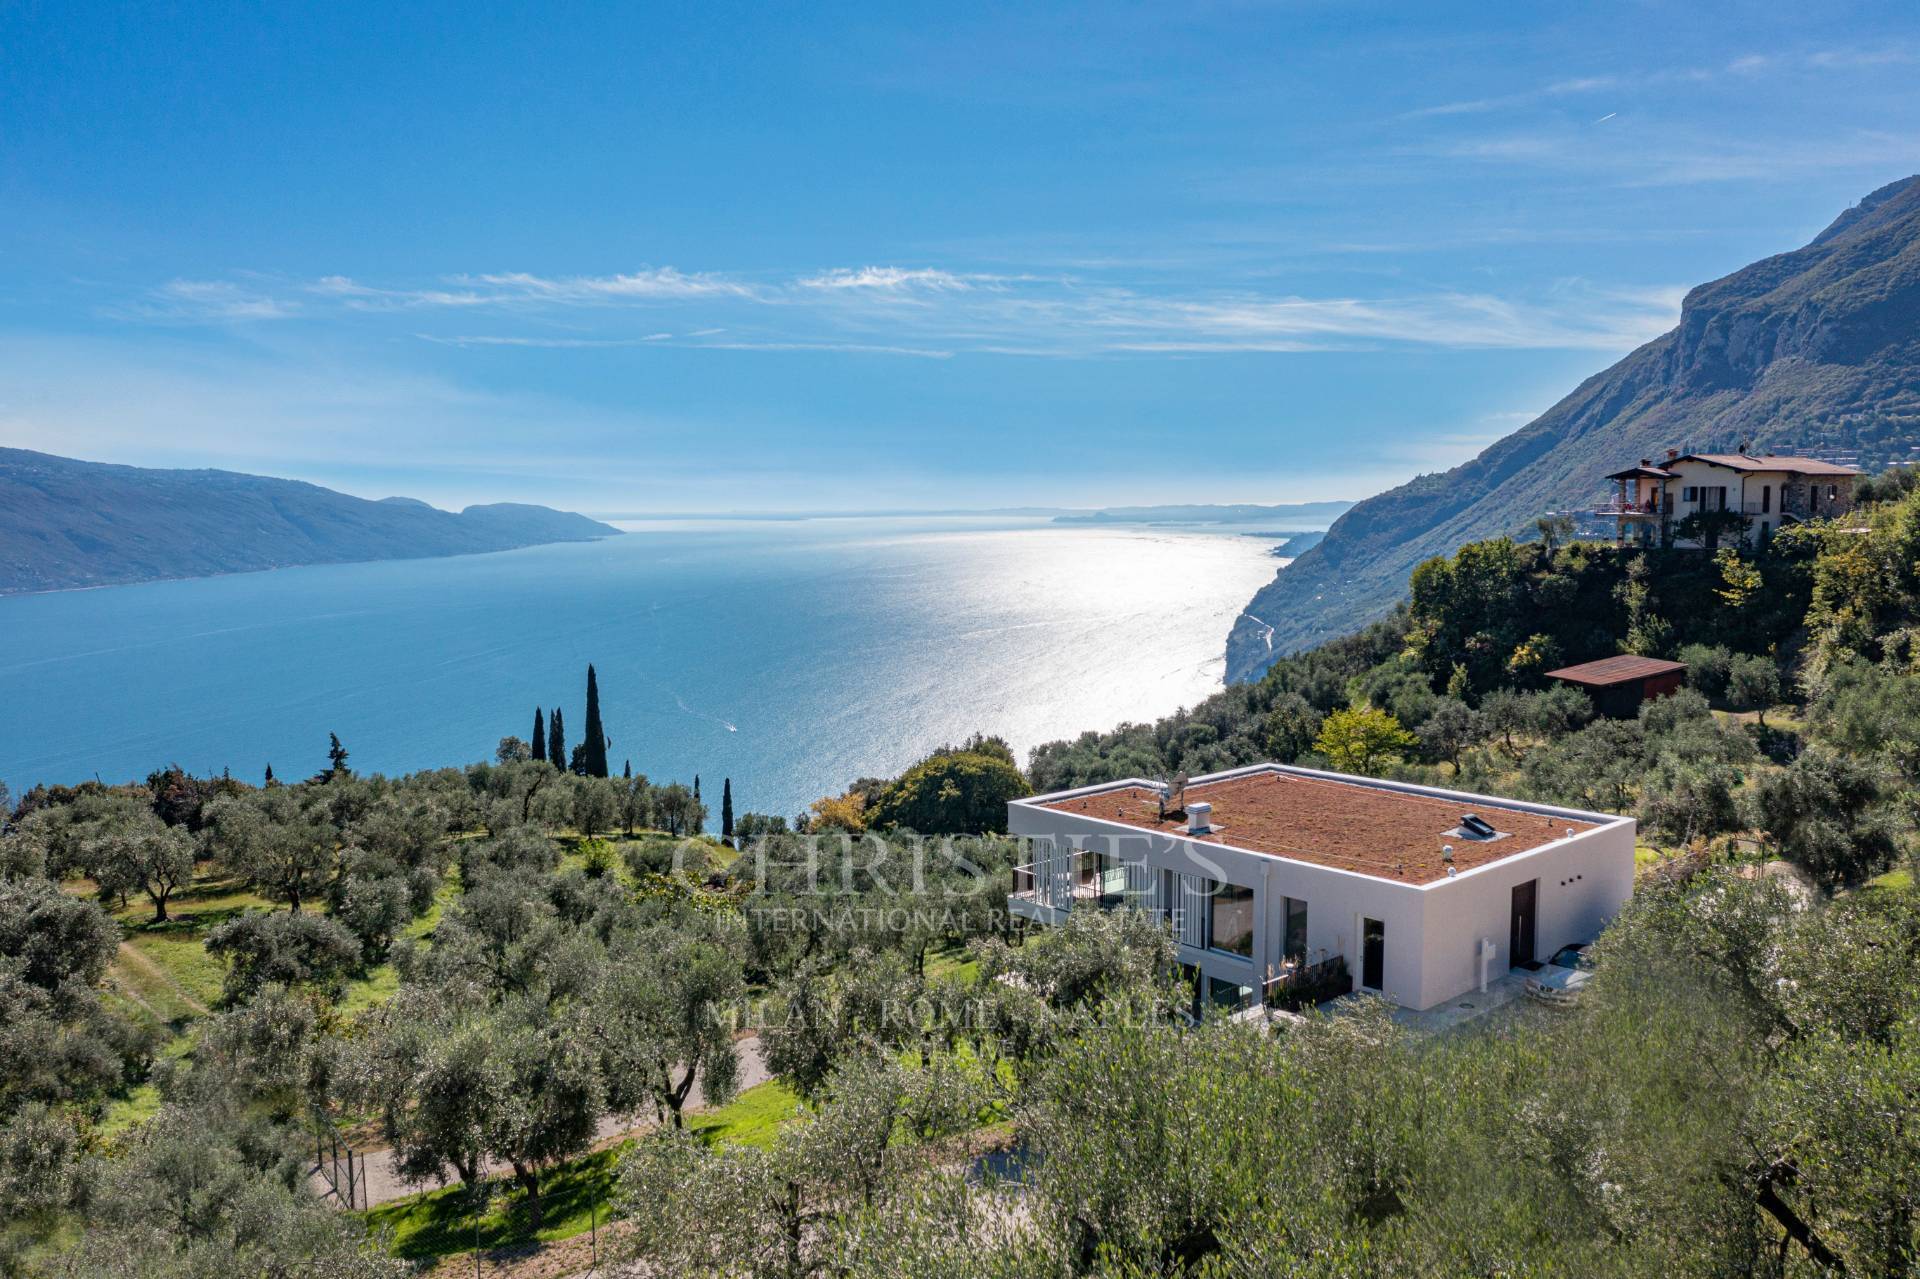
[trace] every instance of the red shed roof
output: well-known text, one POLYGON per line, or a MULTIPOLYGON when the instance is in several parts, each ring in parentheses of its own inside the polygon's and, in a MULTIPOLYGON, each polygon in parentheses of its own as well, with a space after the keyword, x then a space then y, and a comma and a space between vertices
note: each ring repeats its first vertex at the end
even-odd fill
POLYGON ((1558 669, 1546 673, 1547 677, 1590 687, 1607 687, 1686 670, 1685 664, 1673 661, 1628 655, 1621 655, 1558 669))

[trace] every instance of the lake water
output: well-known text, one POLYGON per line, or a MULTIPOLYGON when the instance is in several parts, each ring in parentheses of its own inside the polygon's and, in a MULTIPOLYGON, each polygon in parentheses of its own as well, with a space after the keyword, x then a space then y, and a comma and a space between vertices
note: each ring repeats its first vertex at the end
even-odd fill
POLYGON ((323 768, 329 731, 339 733, 357 770, 393 773, 488 758, 503 734, 529 735, 535 706, 563 706, 571 745, 584 729, 584 668, 597 665, 611 760, 660 781, 700 779, 716 811, 722 777, 732 777, 736 810, 790 814, 861 775, 890 775, 935 746, 980 731, 1002 734, 1022 752, 1043 741, 1167 713, 1221 687, 1224 639, 1238 610, 1278 567, 1266 539, 1228 533, 1058 526, 1032 520, 837 519, 638 525, 625 537, 480 556, 328 566, 0 600, 0 776, 18 793, 37 781, 127 780, 169 763, 258 780, 266 763, 289 780, 323 768))

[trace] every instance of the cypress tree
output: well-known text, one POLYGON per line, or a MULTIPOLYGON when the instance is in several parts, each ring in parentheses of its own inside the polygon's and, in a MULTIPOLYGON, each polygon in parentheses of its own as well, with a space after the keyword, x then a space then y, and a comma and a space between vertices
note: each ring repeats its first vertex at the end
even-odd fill
POLYGON ((630 759, 625 761, 623 772, 623 779, 630 781, 632 776, 630 759))
POLYGON ((275 780, 272 768, 270 762, 266 765, 263 785, 271 786, 275 780))
POLYGON ((531 743, 531 758, 535 761, 545 761, 547 757, 547 740, 542 708, 536 707, 531 743))
POLYGON ((328 752, 329 766, 323 776, 328 781, 352 775, 347 765, 348 755, 336 733, 330 733, 330 747, 328 752))
POLYGON ((733 844, 734 828, 734 817, 730 786, 730 778, 723 778, 723 794, 721 806, 721 839, 730 846, 733 844))
POLYGON ((586 717, 583 744, 585 748, 585 774, 591 777, 603 778, 608 776, 606 752, 607 740, 603 730, 595 668, 590 663, 587 674, 586 703, 586 717))
POLYGON ((566 751, 562 712, 557 706, 548 718, 548 760, 555 768, 563 771, 567 768, 568 758, 566 751))

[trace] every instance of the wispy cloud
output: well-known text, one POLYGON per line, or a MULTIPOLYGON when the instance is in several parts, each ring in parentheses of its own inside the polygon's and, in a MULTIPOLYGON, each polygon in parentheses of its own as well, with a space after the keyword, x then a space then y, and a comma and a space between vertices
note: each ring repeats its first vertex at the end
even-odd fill
POLYGON ((688 274, 668 266, 614 275, 549 278, 523 272, 480 275, 472 278, 478 285, 497 290, 496 301, 535 300, 567 302, 707 298, 752 298, 756 290, 746 284, 705 273, 688 274))
POLYGON ((1612 75, 1599 75, 1565 79, 1535 88, 1501 95, 1442 103, 1405 112, 1403 118, 1414 119, 1480 114, 1538 103, 1546 100, 1613 89, 1621 86, 1622 78, 1612 75))
POLYGON ((1920 162, 1920 135, 1865 131, 1813 141, 1731 142, 1723 138, 1689 136, 1673 132, 1655 136, 1616 126, 1621 132, 1560 128, 1441 140, 1409 148, 1406 152, 1449 160, 1541 168, 1579 174, 1586 181, 1622 187, 1678 186, 1853 172, 1868 174, 1912 171, 1920 162))
POLYGON ((300 310, 298 303, 232 280, 207 280, 175 279, 157 288, 149 296, 118 309, 128 317, 157 322, 226 324, 279 320, 297 315, 300 310))
POLYGON ((1285 292, 1052 275, 995 276, 936 267, 888 268, 862 267, 809 272, 771 280, 669 269, 603 276, 544 277, 527 273, 473 274, 422 287, 329 276, 287 289, 288 298, 208 284, 184 292, 205 319, 233 322, 298 314, 321 320, 329 302, 336 320, 392 312, 413 316, 412 337, 449 347, 584 350, 668 345, 718 350, 845 352, 943 358, 959 352, 1083 358, 1120 353, 1292 352, 1396 344, 1449 348, 1534 348, 1625 349, 1665 330, 1677 314, 1679 289, 1625 292, 1574 285, 1531 298, 1439 290, 1373 297, 1314 297, 1285 292), (494 312, 538 327, 516 331, 441 333, 417 321, 437 312, 494 312), (683 321, 669 330, 654 327, 669 313, 683 321))
POLYGON ((706 274, 691 274, 667 267, 600 276, 546 277, 526 272, 486 273, 451 277, 430 287, 377 287, 343 276, 326 276, 306 286, 314 294, 338 299, 357 309, 392 309, 430 307, 510 307, 518 305, 640 302, 712 298, 752 299, 756 290, 747 284, 706 274))
POLYGON ((839 268, 800 278, 796 283, 803 289, 839 291, 855 290, 897 293, 915 290, 952 291, 968 290, 992 277, 966 276, 938 269, 865 266, 857 269, 839 268))
POLYGON ((891 355, 931 359, 947 359, 952 357, 953 351, 903 346, 851 342, 764 341, 699 342, 700 349, 721 350, 795 352, 804 351, 891 355))
POLYGON ((1762 75, 1859 70, 1908 64, 1920 60, 1914 49, 1899 44, 1867 48, 1833 48, 1773 53, 1746 53, 1720 63, 1570 77, 1506 93, 1440 103, 1403 112, 1401 118, 1411 120, 1480 115, 1546 104, 1564 98, 1607 92, 1615 93, 1710 85, 1718 80, 1736 84, 1762 75))
POLYGON ((519 347, 537 349, 581 349, 638 347, 670 340, 672 334, 653 334, 630 338, 578 338, 511 335, 443 335, 417 331, 414 336, 423 341, 457 347, 519 347))

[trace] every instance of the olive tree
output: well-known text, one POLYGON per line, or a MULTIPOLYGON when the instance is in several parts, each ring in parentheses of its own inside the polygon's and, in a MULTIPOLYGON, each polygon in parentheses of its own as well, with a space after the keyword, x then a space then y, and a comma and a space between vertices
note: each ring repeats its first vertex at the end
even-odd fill
POLYGON ((663 925, 649 929, 611 954, 588 1021, 604 1055, 612 1108, 623 1112, 649 1103, 676 1128, 683 1126, 682 1112, 697 1081, 708 1105, 722 1105, 733 1098, 739 1077, 734 1032, 745 989, 739 956, 726 945, 663 925))
POLYGON ((363 956, 362 945, 350 930, 332 917, 255 910, 225 920, 209 932, 205 944, 207 952, 228 962, 223 990, 228 1001, 239 1001, 268 984, 307 986, 337 994, 347 974, 360 966, 363 956))
POLYGON ((149 811, 139 811, 106 827, 88 841, 85 856, 89 872, 104 896, 123 897, 134 890, 143 893, 152 905, 155 924, 168 921, 168 904, 175 892, 192 880, 195 864, 195 843, 183 828, 166 826, 149 811))
POLYGON ((298 914, 304 902, 320 897, 337 870, 336 830, 322 817, 305 806, 298 794, 304 787, 278 787, 243 798, 223 799, 212 806, 210 848, 221 861, 253 882, 270 899, 287 903, 290 911, 298 914))
POLYGON ((945 1062, 915 1071, 881 1061, 835 1074, 824 1089, 820 1106, 783 1131, 769 1150, 742 1145, 709 1145, 680 1130, 664 1128, 642 1138, 622 1161, 618 1214, 627 1222, 627 1254, 646 1273, 798 1279, 821 1272, 847 1247, 849 1234, 904 1193, 934 1144, 977 1124, 981 1095, 968 1074, 945 1062))

